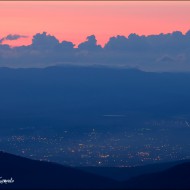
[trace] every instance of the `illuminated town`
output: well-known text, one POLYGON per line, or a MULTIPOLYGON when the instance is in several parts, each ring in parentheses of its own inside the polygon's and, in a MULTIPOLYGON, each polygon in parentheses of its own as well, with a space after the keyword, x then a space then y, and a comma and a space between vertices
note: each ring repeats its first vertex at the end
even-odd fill
POLYGON ((177 120, 159 120, 147 121, 143 123, 143 127, 139 127, 133 129, 125 127, 118 127, 116 131, 112 130, 107 131, 99 129, 91 128, 84 130, 68 130, 63 129, 58 132, 46 132, 51 130, 52 126, 46 129, 43 128, 43 133, 37 130, 33 135, 27 134, 27 130, 31 130, 36 127, 20 128, 17 131, 18 135, 9 135, 0 138, 0 149, 16 154, 35 159, 57 162, 65 165, 74 166, 101 166, 124 167, 130 167, 154 163, 188 159, 190 158, 190 143, 187 142, 190 134, 190 128, 187 120, 179 119, 177 120), (175 138, 177 133, 178 139, 175 138))

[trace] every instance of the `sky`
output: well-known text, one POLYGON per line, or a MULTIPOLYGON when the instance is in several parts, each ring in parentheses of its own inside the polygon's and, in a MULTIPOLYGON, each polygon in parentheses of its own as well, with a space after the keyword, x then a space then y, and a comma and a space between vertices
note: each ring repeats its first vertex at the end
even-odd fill
POLYGON ((167 33, 179 30, 185 34, 190 28, 190 1, 112 1, 44 1, 15 1, 17 2, 9 1, 0 1, 0 20, 1 26, 0 35, 0 39, 10 34, 17 34, 29 37, 25 38, 20 38, 16 40, 4 40, 3 43, 13 46, 27 45, 31 44, 32 37, 37 33, 41 33, 45 31, 49 34, 54 35, 60 41, 66 40, 72 42, 77 45, 85 40, 87 36, 94 34, 99 44, 103 46, 112 36, 121 35, 127 36, 131 33, 135 33, 139 35, 143 35, 167 33))

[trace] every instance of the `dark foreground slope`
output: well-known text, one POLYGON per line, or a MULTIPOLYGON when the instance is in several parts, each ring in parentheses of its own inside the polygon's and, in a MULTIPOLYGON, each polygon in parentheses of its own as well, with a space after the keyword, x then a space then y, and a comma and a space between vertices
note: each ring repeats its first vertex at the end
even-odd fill
POLYGON ((133 178, 133 179, 127 181, 123 186, 130 189, 190 189, 190 162, 186 163, 180 164, 164 171, 150 174, 148 174, 133 178))
POLYGON ((123 182, 118 182, 109 179, 85 172, 81 171, 77 169, 63 166, 58 164, 41 161, 32 160, 25 158, 2 152, 0 152, 0 182, 4 179, 8 179, 12 178, 15 182, 8 184, 0 183, 0 189, 65 189, 190 189, 190 162, 180 164, 164 171, 150 174, 142 175, 123 182))
POLYGON ((141 166, 127 167, 77 167, 81 170, 91 173, 101 176, 116 180, 121 181, 127 180, 138 176, 148 174, 155 173, 159 172, 164 171, 177 165, 184 163, 189 162, 190 160, 181 160, 179 161, 167 162, 152 164, 145 165, 141 166))
POLYGON ((113 180, 96 175, 81 171, 77 169, 63 166, 58 164, 41 161, 32 160, 25 158, 2 152, 0 152, 0 182, 4 179, 8 179, 12 178, 15 182, 8 184, 0 183, 0 189, 40 189, 190 189, 190 162, 183 163, 161 172, 143 175, 131 179, 126 181, 121 182, 117 182, 113 180))
POLYGON ((84 172, 73 168, 67 167, 57 164, 40 161, 32 160, 9 154, 0 151, 0 177, 2 177, 0 180, 13 178, 14 183, 6 184, 0 184, 0 189, 11 188, 18 188, 35 189, 35 188, 39 189, 43 188, 48 189, 48 188, 55 189, 59 188, 64 189, 72 189, 70 188, 79 189, 83 189, 88 188, 86 189, 96 188, 94 189, 103 188, 110 188, 118 186, 118 185, 115 181, 102 177, 84 172))

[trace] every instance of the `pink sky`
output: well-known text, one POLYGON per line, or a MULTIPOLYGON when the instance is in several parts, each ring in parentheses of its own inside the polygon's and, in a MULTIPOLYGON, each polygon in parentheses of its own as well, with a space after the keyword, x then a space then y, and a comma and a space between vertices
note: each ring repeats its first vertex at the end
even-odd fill
POLYGON ((30 44, 33 35, 37 33, 45 31, 49 34, 56 36, 60 41, 64 40, 71 41, 76 44, 78 44, 86 39, 87 35, 95 34, 99 44, 104 45, 108 40, 110 36, 123 35, 127 36, 131 33, 136 33, 140 35, 158 34, 162 32, 167 33, 178 30, 182 31, 184 33, 190 29, 190 1, 120 1, 70 1, 40 1, 19 1, 0 1, 0 21, 1 25, 0 34, 0 38, 1 38, 9 34, 17 34, 30 36, 29 37, 13 41, 7 41, 3 42, 14 46, 17 45, 30 44))

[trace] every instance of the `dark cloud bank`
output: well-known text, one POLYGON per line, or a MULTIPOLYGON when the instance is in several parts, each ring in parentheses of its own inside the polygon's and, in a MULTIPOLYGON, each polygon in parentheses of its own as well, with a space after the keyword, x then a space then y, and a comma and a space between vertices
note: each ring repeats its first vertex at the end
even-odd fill
POLYGON ((190 31, 183 35, 179 30, 172 33, 146 36, 140 36, 136 34, 131 34, 127 37, 119 35, 115 37, 111 37, 104 47, 97 44, 96 36, 92 35, 87 37, 86 41, 81 43, 76 47, 72 42, 66 41, 59 42, 59 40, 54 36, 50 35, 45 32, 34 35, 32 40, 32 44, 28 46, 23 46, 12 48, 1 43, 5 40, 15 40, 26 37, 28 36, 16 35, 9 35, 0 39, 0 67, 45 67, 53 65, 72 65, 89 66, 93 65, 124 68, 137 68, 148 71, 190 71, 190 31))

